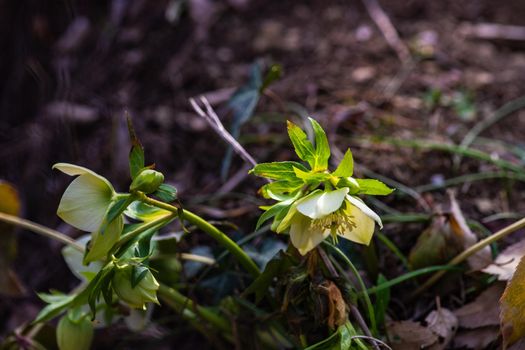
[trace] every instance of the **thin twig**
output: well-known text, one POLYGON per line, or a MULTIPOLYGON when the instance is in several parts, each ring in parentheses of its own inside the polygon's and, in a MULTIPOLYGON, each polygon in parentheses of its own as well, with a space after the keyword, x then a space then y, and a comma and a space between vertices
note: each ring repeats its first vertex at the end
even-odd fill
POLYGON ((245 161, 253 166, 254 166, 258 163, 254 159, 239 143, 224 127, 218 116, 213 109, 208 101, 205 97, 201 96, 200 101, 203 105, 206 110, 206 112, 200 107, 194 98, 190 98, 189 100, 193 108, 197 114, 205 120, 222 139, 232 146, 236 153, 240 155, 245 161))
MULTIPOLYGON (((371 333, 370 330, 366 324, 361 314, 355 305, 350 304, 350 309, 353 316, 355 320, 356 320, 360 327, 363 331, 368 339, 371 339, 376 340, 371 333)), ((372 343, 374 348, 374 349, 379 350, 379 346, 374 342, 372 343)))
POLYGON ((383 346, 388 349, 392 350, 393 349, 384 342, 374 337, 359 335, 353 335, 355 336, 351 336, 350 339, 364 339, 372 341, 375 346, 377 343, 383 346))
POLYGON ((71 238, 58 231, 49 228, 31 221, 24 219, 15 216, 0 212, 0 221, 3 221, 26 229, 31 231, 53 239, 62 243, 68 245, 77 250, 84 253, 84 247, 71 238))
POLYGON ((396 29, 384 11, 379 4, 377 0, 362 0, 369 14, 372 19, 376 24, 382 33, 385 38, 387 42, 395 51, 400 60, 404 63, 412 61, 409 49, 400 38, 396 29))

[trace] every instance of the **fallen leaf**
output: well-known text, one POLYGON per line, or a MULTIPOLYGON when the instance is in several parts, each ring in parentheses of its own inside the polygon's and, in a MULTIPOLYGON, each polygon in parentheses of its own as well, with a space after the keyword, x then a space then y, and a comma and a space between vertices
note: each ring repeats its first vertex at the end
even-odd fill
POLYGON ((330 281, 326 281, 320 285, 321 289, 326 295, 328 299, 328 314, 327 323, 330 329, 334 329, 346 323, 347 319, 346 305, 343 297, 340 290, 334 282, 330 281))
POLYGON ((473 329, 459 331, 456 335, 453 340, 453 348, 466 348, 476 350, 481 350, 486 349, 488 345, 495 341, 500 336, 499 327, 490 326, 473 329))
POLYGON ((525 259, 522 258, 512 278, 508 283, 506 288, 500 300, 501 312, 500 316, 501 324, 501 330, 503 337, 503 344, 504 348, 520 340, 525 334, 525 319, 523 316, 525 313, 525 290, 523 287, 525 284, 525 259))
MULTIPOLYGON (((453 191, 449 190, 447 193, 449 197, 450 205, 450 209, 449 220, 451 228, 455 235, 458 236, 463 245, 464 251, 476 243, 477 243, 478 239, 476 235, 471 231, 458 204, 453 191)), ((485 247, 470 257, 467 261, 472 270, 478 271, 485 267, 492 262, 492 258, 491 251, 489 246, 485 246, 485 247)))
POLYGON ((425 319, 427 324, 427 328, 431 330, 438 338, 438 342, 432 346, 432 349, 444 349, 449 344, 456 332, 458 327, 458 320, 456 316, 449 310, 441 307, 436 310, 432 311, 425 319))
POLYGON ((525 239, 519 242, 508 247, 499 254, 493 263, 486 267, 482 271, 486 273, 491 274, 498 276, 498 280, 507 281, 511 279, 519 263, 521 258, 525 255, 525 239))
POLYGON ((388 344, 395 350, 418 350, 427 348, 438 341, 438 336, 429 329, 416 322, 410 321, 399 321, 395 322, 391 322, 387 323, 387 330, 392 343, 388 344))
POLYGON ((495 326, 499 325, 499 319, 500 309, 499 304, 495 301, 500 299, 505 287, 505 283, 496 283, 483 292, 473 301, 465 305, 458 309, 454 310, 454 313, 458 320, 459 326, 463 328, 475 329, 476 328, 488 326, 495 326))

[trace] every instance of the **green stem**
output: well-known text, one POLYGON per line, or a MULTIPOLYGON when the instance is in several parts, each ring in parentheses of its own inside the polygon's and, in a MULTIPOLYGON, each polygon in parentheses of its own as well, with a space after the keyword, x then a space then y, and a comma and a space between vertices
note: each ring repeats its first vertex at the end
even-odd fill
POLYGON ((162 202, 146 196, 143 192, 137 192, 138 199, 147 204, 179 214, 181 219, 183 219, 196 226, 217 241, 233 255, 237 258, 240 264, 254 277, 258 277, 260 274, 260 270, 252 259, 245 253, 243 249, 232 240, 224 233, 216 227, 197 215, 187 210, 176 207, 167 203, 162 202))
POLYGON ((157 226, 161 226, 169 221, 173 220, 177 216, 174 212, 173 214, 166 215, 159 218, 146 223, 142 225, 131 231, 122 237, 116 245, 115 248, 119 248, 128 242, 134 239, 142 233, 148 230, 157 226))
MULTIPOLYGON (((161 283, 158 292, 160 297, 164 300, 164 302, 176 311, 182 313, 186 310, 190 311, 195 315, 208 322, 221 331, 231 333, 231 326, 228 320, 227 320, 216 313, 205 307, 197 305, 194 301, 183 295, 176 290, 161 283)), ((191 315, 186 314, 186 317, 191 315)))
MULTIPOLYGON (((447 265, 452 266, 458 265, 485 247, 514 232, 524 227, 525 227, 525 218, 522 219, 512 224, 507 226, 499 231, 484 239, 478 242, 462 252, 450 261, 447 265)), ((447 271, 443 270, 437 272, 414 292, 411 296, 412 298, 417 296, 437 282, 447 271)))
POLYGON ((377 325, 374 311, 372 303, 370 298, 366 291, 367 291, 366 285, 360 275, 358 270, 348 257, 337 247, 332 244, 326 241, 322 242, 330 247, 334 251, 336 252, 339 257, 345 261, 355 275, 357 279, 361 289, 363 293, 362 295, 365 301, 367 308, 368 314, 370 321, 373 335, 377 335, 378 333, 377 325))
POLYGON ((57 231, 48 228, 44 226, 25 219, 19 218, 19 217, 0 212, 0 220, 29 230, 60 242, 64 244, 68 245, 77 250, 84 253, 84 247, 76 242, 71 238, 57 231))

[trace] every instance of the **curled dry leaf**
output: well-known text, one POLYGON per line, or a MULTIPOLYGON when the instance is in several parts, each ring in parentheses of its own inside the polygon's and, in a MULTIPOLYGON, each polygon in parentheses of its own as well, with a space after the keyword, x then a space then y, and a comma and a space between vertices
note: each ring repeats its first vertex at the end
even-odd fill
MULTIPOLYGON (((459 238, 463 245, 464 250, 475 244, 478 240, 477 236, 469 228, 453 192, 448 190, 450 205, 449 223, 453 232, 459 238)), ((477 271, 481 270, 492 262, 492 257, 490 247, 486 246, 469 258, 467 261, 471 269, 477 271)))
POLYGON ((449 310, 445 308, 440 308, 431 312, 425 319, 427 326, 438 338, 437 343, 432 345, 431 349, 437 350, 438 349, 444 349, 450 342, 454 336, 457 330, 458 326, 458 320, 456 316, 449 310))
POLYGON ((432 332, 429 328, 423 326, 419 323, 411 321, 399 321, 395 322, 391 322, 387 324, 387 330, 392 343, 388 344, 395 350, 418 350, 427 348, 438 341, 438 336, 432 332))
POLYGON ((458 309, 454 310, 454 313, 458 320, 459 326, 463 328, 474 329, 487 326, 495 326, 499 325, 499 319, 500 309, 499 305, 496 301, 500 299, 505 287, 505 283, 496 283, 483 292, 473 301, 465 305, 458 309))
POLYGON ((334 329, 346 323, 347 319, 346 306, 345 302, 340 290, 334 282, 330 281, 325 281, 320 287, 322 292, 327 296, 328 302, 328 316, 327 323, 330 328, 334 329))
POLYGON ((519 242, 508 247, 498 255, 494 262, 488 266, 481 271, 490 274, 497 275, 499 280, 506 281, 511 279, 519 263, 521 258, 525 255, 525 239, 519 242))

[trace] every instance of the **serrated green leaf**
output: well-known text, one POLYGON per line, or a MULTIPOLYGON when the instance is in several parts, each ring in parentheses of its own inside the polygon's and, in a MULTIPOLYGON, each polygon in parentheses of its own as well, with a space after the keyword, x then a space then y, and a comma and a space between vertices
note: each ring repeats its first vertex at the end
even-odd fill
POLYGON ((131 178, 133 179, 140 173, 141 169, 143 169, 145 165, 145 161, 144 150, 137 136, 133 127, 131 119, 129 115, 127 115, 127 120, 128 130, 131 142, 131 148, 129 156, 129 165, 131 178))
POLYGON ((250 170, 250 173, 260 177, 264 177, 270 179, 277 180, 281 180, 292 181, 296 180, 296 176, 294 170, 296 168, 306 171, 308 170, 300 163, 292 161, 285 161, 283 162, 259 163, 254 168, 250 170))
POLYGON ((302 171, 303 170, 294 167, 294 172, 297 178, 298 178, 308 183, 317 182, 321 182, 329 180, 332 176, 331 174, 322 172, 323 173, 318 173, 302 171))
POLYGON ((177 198, 177 190, 174 186, 164 183, 162 184, 161 184, 157 190, 153 195, 157 197, 161 200, 168 203, 175 201, 177 198))
POLYGON ((268 195, 268 191, 276 195, 280 195, 286 193, 293 193, 297 191, 303 187, 304 181, 298 179, 293 181, 288 181, 280 180, 264 185, 260 190, 262 194, 265 198, 272 198, 268 195))
POLYGON ((379 180, 371 179, 355 179, 359 185, 359 194, 376 195, 387 195, 393 192, 395 190, 390 188, 379 180))
POLYGON ((346 177, 350 177, 354 174, 353 173, 354 162, 352 153, 350 149, 348 149, 345 154, 342 160, 333 174, 335 176, 346 178, 346 177))
POLYGON ((330 157, 330 147, 325 133, 323 129, 317 121, 312 118, 308 118, 311 124, 314 132, 315 138, 315 156, 314 160, 313 171, 325 171, 328 167, 328 161, 330 157))
POLYGON ((315 163, 315 152, 314 148, 312 144, 308 139, 306 134, 300 127, 293 123, 287 120, 287 128, 289 137, 294 147, 295 151, 297 155, 300 159, 309 163, 312 168, 314 167, 315 163))

